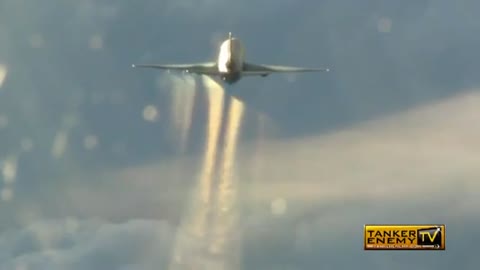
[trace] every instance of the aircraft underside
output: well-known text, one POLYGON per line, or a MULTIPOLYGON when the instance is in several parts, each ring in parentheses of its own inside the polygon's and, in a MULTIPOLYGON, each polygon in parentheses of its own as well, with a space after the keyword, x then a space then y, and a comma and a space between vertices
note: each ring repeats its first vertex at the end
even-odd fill
POLYGON ((222 73, 220 76, 221 80, 228 84, 233 84, 241 79, 241 73, 239 72, 232 72, 230 73, 222 73))

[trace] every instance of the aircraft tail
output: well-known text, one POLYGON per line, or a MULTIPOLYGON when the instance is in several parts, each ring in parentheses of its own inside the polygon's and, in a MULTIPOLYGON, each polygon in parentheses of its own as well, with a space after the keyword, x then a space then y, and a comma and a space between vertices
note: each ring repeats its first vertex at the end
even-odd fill
POLYGON ((232 38, 233 40, 232 32, 229 32, 228 34, 228 38, 230 42, 229 41, 230 47, 230 51, 231 53, 233 49, 233 45, 232 38))

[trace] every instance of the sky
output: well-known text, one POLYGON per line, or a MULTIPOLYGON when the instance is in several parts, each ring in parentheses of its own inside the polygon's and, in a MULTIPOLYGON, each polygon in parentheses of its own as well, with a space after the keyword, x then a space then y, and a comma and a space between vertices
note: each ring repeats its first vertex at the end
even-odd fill
POLYGON ((480 20, 474 12, 480 7, 478 1, 370 1, 336 0, 306 1, 152 1, 71 1, 45 0, 40 4, 33 1, 4 0, 0 4, 0 269, 27 270, 50 269, 292 269, 452 269, 477 269, 476 240, 480 240, 479 225, 480 127, 477 120, 480 115, 480 88, 477 74, 480 20), (245 78, 233 86, 223 86, 206 77, 131 68, 132 63, 184 63, 210 61, 216 57, 218 46, 230 31, 243 41, 249 62, 331 68, 329 73, 287 75, 274 75, 264 78, 245 78), (439 223, 447 225, 447 250, 439 252, 363 251, 363 225, 371 223, 439 223))

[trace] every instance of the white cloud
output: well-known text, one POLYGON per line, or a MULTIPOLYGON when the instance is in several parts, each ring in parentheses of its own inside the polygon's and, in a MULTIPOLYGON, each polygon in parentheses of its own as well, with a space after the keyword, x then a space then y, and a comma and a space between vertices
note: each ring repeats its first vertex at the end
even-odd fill
MULTIPOLYGON (((412 211, 410 205, 398 208, 390 202, 371 207, 371 216, 358 214, 356 202, 333 204, 340 209, 329 214, 313 213, 314 219, 304 219, 300 217, 274 218, 257 217, 258 224, 244 224, 242 230, 245 236, 243 243, 244 269, 269 269, 289 267, 293 269, 308 269, 314 265, 318 267, 350 267, 357 265, 379 270, 388 265, 390 270, 409 266, 426 269, 430 266, 440 269, 448 269, 450 263, 461 259, 462 253, 476 246, 475 241, 469 241, 472 232, 480 223, 477 219, 464 219, 465 223, 457 221, 455 217, 441 218, 447 225, 447 253, 395 252, 366 252, 362 250, 362 228, 364 221, 375 216, 393 217, 402 211, 412 211), (278 255, 286 252, 290 255, 288 261, 278 255)), ((133 220, 123 223, 107 223, 103 220, 79 220, 77 229, 73 231, 68 229, 68 219, 38 221, 22 229, 7 231, 0 235, 0 269, 19 269, 34 270, 49 269, 53 270, 68 269, 78 270, 85 269, 170 269, 174 258, 170 256, 173 243, 176 229, 165 222, 157 220, 133 220)), ((181 259, 187 267, 191 260, 206 266, 216 266, 223 269, 220 265, 231 258, 221 256, 213 257, 206 251, 202 253, 202 242, 187 233, 183 233, 181 238, 192 247, 181 259)), ((456 265, 462 269, 475 269, 474 260, 463 260, 456 265)), ((441 206, 429 210, 440 212, 441 206)), ((417 208, 419 216, 423 207, 417 208)), ((205 269, 199 265, 195 265, 200 269, 205 269)))
MULTIPOLYGON (((381 119, 322 136, 291 141, 263 143, 262 149, 244 147, 238 162, 241 169, 240 190, 248 191, 240 194, 239 201, 244 212, 235 232, 242 236, 242 247, 236 251, 242 254, 245 269, 270 269, 278 267, 290 267, 294 269, 310 269, 314 267, 349 268, 360 265, 372 269, 402 269, 406 267, 448 269, 454 264, 461 269, 477 269, 478 259, 464 260, 476 246, 474 240, 479 237, 474 228, 479 226, 478 210, 480 187, 477 180, 480 175, 475 157, 480 146, 476 140, 479 129, 471 124, 480 102, 479 95, 474 92, 390 117, 381 119), (362 251, 362 229, 364 223, 447 223, 447 251, 443 253, 367 252, 362 251), (276 207, 286 210, 283 215, 271 215, 272 199, 276 207), (259 157, 254 162, 261 162, 253 167, 249 158, 254 149, 259 157)), ((207 240, 196 239, 185 227, 176 228, 162 221, 150 220, 135 220, 114 224, 99 220, 70 220, 39 221, 19 230, 2 233, 0 237, 0 269, 11 269, 17 265, 29 265, 34 269, 136 269, 163 269, 170 265, 173 241, 181 241, 189 245, 181 260, 185 262, 206 262, 202 265, 220 264, 232 258, 223 255, 212 256, 204 248, 207 240)), ((61 206, 72 212, 80 212, 87 217, 96 215, 123 220, 127 217, 154 215, 167 217, 166 210, 175 211, 180 218, 183 214, 181 205, 188 193, 187 183, 179 184, 179 180, 191 177, 186 168, 194 167, 191 159, 138 168, 130 168, 101 176, 114 181, 86 189, 68 188, 62 191, 71 201, 58 195, 54 200, 66 202, 61 206)), ((237 237, 229 237, 231 242, 237 237)))
POLYGON ((147 266, 154 264, 158 266, 167 264, 168 248, 172 240, 172 229, 166 222, 153 220, 135 220, 120 224, 104 223, 98 220, 87 220, 79 221, 78 227, 74 232, 68 229, 69 220, 42 220, 34 223, 22 229, 6 232, 0 235, 0 269, 14 269, 22 265, 29 269, 35 270, 40 269, 106 269, 117 269, 135 264, 147 266))

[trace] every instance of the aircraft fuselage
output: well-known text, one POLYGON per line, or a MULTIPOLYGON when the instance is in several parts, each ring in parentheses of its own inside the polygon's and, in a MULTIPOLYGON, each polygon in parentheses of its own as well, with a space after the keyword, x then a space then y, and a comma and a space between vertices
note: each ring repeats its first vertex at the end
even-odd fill
POLYGON ((243 46, 239 39, 235 38, 230 38, 222 42, 219 52, 217 62, 218 70, 220 73, 220 77, 225 83, 232 84, 236 82, 241 79, 244 60, 245 58, 245 51, 243 46))

